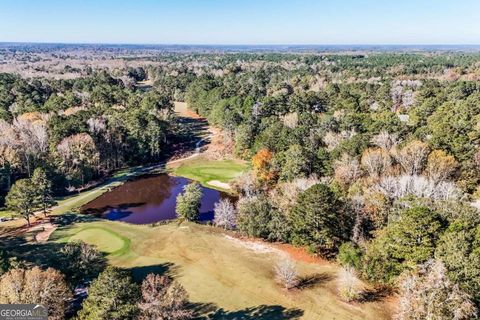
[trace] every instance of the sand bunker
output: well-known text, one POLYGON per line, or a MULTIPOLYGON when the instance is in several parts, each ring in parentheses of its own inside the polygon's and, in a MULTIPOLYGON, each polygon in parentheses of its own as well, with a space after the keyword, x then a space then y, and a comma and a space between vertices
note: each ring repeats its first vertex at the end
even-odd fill
POLYGON ((227 190, 230 190, 231 188, 231 186, 227 183, 222 182, 217 180, 211 180, 206 183, 211 186, 216 187, 227 190))

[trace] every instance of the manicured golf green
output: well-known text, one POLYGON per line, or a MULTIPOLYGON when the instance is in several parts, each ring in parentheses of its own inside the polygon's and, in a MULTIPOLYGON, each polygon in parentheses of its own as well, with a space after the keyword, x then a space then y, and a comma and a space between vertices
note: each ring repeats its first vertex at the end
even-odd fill
POLYGON ((109 229, 106 229, 98 227, 87 227, 81 230, 68 239, 68 241, 82 241, 86 243, 94 244, 100 251, 110 254, 122 254, 129 249, 130 240, 119 235, 109 229))
POLYGON ((198 181, 204 186, 219 189, 223 188, 210 183, 213 181, 217 181, 223 183, 227 183, 240 175, 247 170, 247 165, 243 162, 236 160, 209 160, 202 157, 198 157, 190 160, 184 161, 177 167, 173 168, 172 173, 175 175, 184 177, 198 181))
MULTIPOLYGON (((389 306, 383 302, 372 302, 351 305, 341 301, 336 294, 336 274, 339 268, 334 264, 327 263, 323 264, 296 262, 301 276, 316 276, 319 280, 302 290, 286 292, 274 282, 274 265, 280 259, 285 259, 286 254, 276 249, 266 250, 264 245, 260 246, 228 237, 222 230, 212 227, 189 223, 179 225, 175 223, 154 227, 142 225, 132 225, 119 222, 99 220, 91 222, 80 223, 58 229, 52 236, 50 241, 65 242, 79 239, 96 246, 107 254, 109 263, 122 267, 131 268, 138 279, 150 272, 167 273, 179 280, 185 287, 192 301, 198 303, 213 303, 215 307, 230 312, 254 309, 264 305, 268 311, 276 308, 295 309, 303 314, 303 319, 389 319, 389 306)), ((260 319, 271 319, 267 317, 260 319)))

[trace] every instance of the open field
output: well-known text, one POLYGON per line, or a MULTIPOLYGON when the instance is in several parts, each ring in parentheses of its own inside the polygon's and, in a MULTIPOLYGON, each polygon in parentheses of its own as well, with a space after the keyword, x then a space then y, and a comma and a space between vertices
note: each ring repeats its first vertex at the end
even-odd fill
POLYGON ((116 222, 99 220, 92 222, 80 223, 58 229, 51 237, 51 241, 59 242, 81 240, 96 246, 106 254, 110 264, 132 269, 137 279, 150 272, 166 273, 176 278, 185 286, 193 302, 201 304, 209 310, 218 310, 217 319, 256 319, 256 318, 236 318, 231 315, 252 315, 256 311, 265 313, 257 319, 294 319, 294 315, 303 315, 302 319, 388 319, 387 303, 373 302, 351 305, 343 302, 336 296, 335 277, 338 266, 328 263, 307 263, 298 261, 297 265, 302 276, 315 276, 315 280, 303 289, 292 292, 286 292, 278 287, 273 280, 273 268, 276 260, 286 258, 286 253, 269 246, 242 241, 227 236, 217 228, 193 224, 171 224, 155 227, 132 225, 116 222))

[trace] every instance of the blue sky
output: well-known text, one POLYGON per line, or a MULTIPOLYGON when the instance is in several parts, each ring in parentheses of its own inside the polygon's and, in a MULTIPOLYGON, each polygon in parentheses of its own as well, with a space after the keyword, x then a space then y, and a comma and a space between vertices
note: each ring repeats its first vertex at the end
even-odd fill
POLYGON ((266 0, 54 0, 0 0, 0 41, 43 42, 177 44, 480 44, 480 0, 266 0))

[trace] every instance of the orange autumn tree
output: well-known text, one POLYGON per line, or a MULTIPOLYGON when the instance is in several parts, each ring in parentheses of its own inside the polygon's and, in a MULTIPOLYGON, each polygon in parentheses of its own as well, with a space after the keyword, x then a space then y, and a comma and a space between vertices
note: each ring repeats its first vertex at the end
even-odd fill
POLYGON ((263 148, 256 153, 252 158, 252 164, 254 172, 258 180, 263 183, 267 184, 276 178, 276 172, 273 167, 272 163, 273 157, 273 153, 267 149, 263 148))
POLYGON ((452 176, 458 166, 458 164, 454 157, 448 154, 442 150, 434 150, 429 154, 425 172, 429 178, 435 182, 439 182, 447 180, 452 176))

